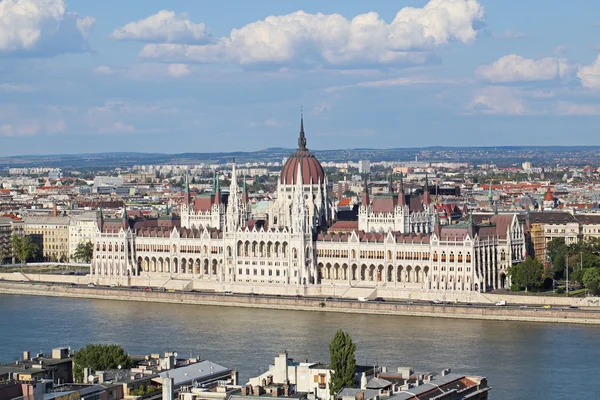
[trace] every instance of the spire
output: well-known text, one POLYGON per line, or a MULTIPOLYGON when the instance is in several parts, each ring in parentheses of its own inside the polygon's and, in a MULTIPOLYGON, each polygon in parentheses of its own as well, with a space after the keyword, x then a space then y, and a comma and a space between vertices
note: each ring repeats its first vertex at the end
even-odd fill
POLYGON ((221 202, 221 201, 220 182, 218 178, 216 179, 215 198, 215 204, 220 204, 221 202))
POLYGON ((425 206, 429 206, 430 202, 430 196, 428 180, 428 174, 426 171, 425 182, 425 187, 423 197, 423 203, 425 206))
POLYGON ((249 200, 246 183, 246 174, 244 174, 243 181, 243 187, 242 198, 242 202, 245 204, 247 204, 249 200))
POLYGON ((490 204, 491 205, 493 201, 492 186, 492 180, 490 177, 490 181, 488 195, 488 200, 490 204))
POLYGON ((100 231, 102 232, 103 230, 103 218, 104 220, 103 213, 103 209, 101 204, 100 206, 99 213, 98 226, 100 231))
POLYGON ((301 106, 301 117, 300 130, 298 142, 298 150, 302 150, 306 151, 307 150, 306 145, 306 141, 304 129, 303 118, 303 110, 301 106))
POLYGON ((121 219, 122 217, 122 226, 125 231, 128 227, 128 220, 126 204, 124 203, 122 214, 121 219))
POLYGON ((404 174, 400 173, 400 185, 398 193, 398 202, 397 202, 399 206, 404 206, 406 205, 406 201, 405 196, 403 182, 403 175, 404 174))
POLYGON ((187 172, 186 170, 185 183, 185 205, 189 208, 190 193, 189 188, 189 177, 187 172))
POLYGON ((370 203, 369 195, 368 190, 368 185, 367 176, 365 176, 364 185, 362 196, 362 206, 364 207, 368 207, 370 203))

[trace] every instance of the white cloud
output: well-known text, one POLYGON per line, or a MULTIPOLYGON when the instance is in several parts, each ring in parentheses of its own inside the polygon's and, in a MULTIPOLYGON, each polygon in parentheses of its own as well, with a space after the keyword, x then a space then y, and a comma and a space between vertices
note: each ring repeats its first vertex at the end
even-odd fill
POLYGON ((509 87, 494 86, 481 89, 474 97, 471 102, 469 108, 472 112, 486 114, 515 115, 527 115, 532 113, 523 100, 516 89, 509 87))
POLYGON ((177 14, 173 11, 161 10, 158 13, 138 21, 129 23, 122 27, 115 29, 110 36, 114 39, 119 40, 130 40, 146 42, 188 43, 204 43, 208 41, 210 37, 203 23, 196 24, 189 20, 185 14, 177 14))
POLYGON ((135 133, 137 130, 133 125, 124 123, 119 121, 116 121, 109 125, 104 127, 99 128, 98 133, 103 134, 122 134, 135 133))
POLYGON ((268 127, 272 127, 277 128, 285 126, 286 124, 273 119, 268 119, 264 121, 264 125, 268 127))
POLYGON ((380 80, 359 82, 354 84, 331 87, 324 90, 328 92, 333 92, 346 89, 360 87, 380 87, 401 86, 424 85, 437 85, 465 83, 467 82, 457 80, 434 78, 419 76, 414 76, 410 77, 403 77, 380 80))
POLYGON ((5 84, 0 84, 0 92, 17 92, 22 93, 31 92, 34 90, 32 86, 28 85, 19 85, 11 84, 3 83, 5 84))
POLYGON ((515 54, 512 54, 502 57, 493 63, 488 65, 483 65, 477 68, 476 73, 482 78, 491 82, 504 83, 534 81, 546 81, 561 78, 565 78, 570 75, 572 68, 568 63, 566 59, 552 58, 550 57, 537 60, 529 59, 515 54))
POLYGON ((93 17, 81 17, 76 13, 67 12, 67 7, 64 0, 2 0, 0 4, 0 54, 18 54, 34 56, 49 56, 69 52, 79 52, 88 50, 88 46, 85 40, 95 21, 93 17))
POLYGON ((112 75, 116 72, 113 69, 105 65, 101 65, 99 66, 98 66, 93 69, 93 73, 96 75, 101 75, 105 76, 112 75))
POLYGON ((577 75, 581 82, 584 87, 593 88, 600 88, 600 56, 598 56, 593 64, 588 66, 581 66, 578 71, 577 75))
POLYGON ((501 39, 521 39, 526 37, 527 36, 525 33, 514 31, 509 31, 511 30, 492 34, 493 37, 501 39))
POLYGON ((168 74, 173 77, 175 78, 179 78, 187 76, 191 74, 191 71, 189 67, 185 64, 170 64, 168 68, 168 74))
POLYGON ((593 104, 584 104, 574 103, 566 101, 557 102, 556 112, 558 115, 571 116, 593 116, 600 115, 600 106, 593 104))
POLYGON ((40 124, 36 121, 29 121, 29 122, 17 125, 11 124, 4 124, 0 126, 0 136, 10 137, 23 136, 31 136, 37 134, 40 130, 40 124))
POLYGON ((321 64, 338 66, 383 64, 424 63, 431 59, 430 51, 453 41, 472 43, 476 38, 478 29, 484 18, 484 10, 477 0, 431 0, 422 8, 405 7, 398 12, 392 22, 388 24, 374 12, 359 15, 349 20, 338 14, 310 14, 300 11, 285 15, 268 17, 264 20, 251 23, 239 29, 233 29, 228 37, 219 38, 208 44, 201 45, 164 43, 146 44, 140 53, 141 57, 177 62, 192 62, 205 63, 228 62, 244 65, 292 63, 303 65, 321 64))

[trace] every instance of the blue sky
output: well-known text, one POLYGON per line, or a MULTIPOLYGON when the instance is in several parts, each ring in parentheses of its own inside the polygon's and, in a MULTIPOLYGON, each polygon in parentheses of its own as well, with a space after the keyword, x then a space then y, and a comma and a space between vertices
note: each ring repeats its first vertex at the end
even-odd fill
POLYGON ((170 153, 253 150, 295 146, 301 104, 303 108, 309 149, 376 147, 515 145, 596 145, 600 107, 600 2, 583 1, 447 0, 376 1, 225 1, 221 2, 134 0, 1 0, 0 5, 0 156, 117 151, 164 152, 170 153))

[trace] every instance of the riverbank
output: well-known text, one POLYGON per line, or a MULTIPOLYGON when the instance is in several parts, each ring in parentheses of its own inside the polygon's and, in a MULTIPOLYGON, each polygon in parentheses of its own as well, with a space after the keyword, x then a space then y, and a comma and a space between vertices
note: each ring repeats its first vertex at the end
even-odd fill
POLYGON ((71 287, 58 284, 45 284, 17 283, 2 281, 0 285, 0 293, 14 295, 45 296, 159 303, 185 304, 286 310, 388 315, 443 318, 538 322, 553 323, 600 324, 600 312, 592 310, 550 308, 545 309, 494 307, 479 307, 454 305, 406 304, 383 302, 325 301, 322 299, 273 297, 259 296, 229 296, 221 294, 196 294, 198 293, 118 290, 106 288, 71 287))

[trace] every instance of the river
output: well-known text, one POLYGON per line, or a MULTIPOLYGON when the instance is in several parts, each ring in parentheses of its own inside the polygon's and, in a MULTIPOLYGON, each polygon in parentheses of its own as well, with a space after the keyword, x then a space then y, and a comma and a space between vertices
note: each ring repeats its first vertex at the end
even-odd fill
POLYGON ((418 371, 437 371, 450 366, 454 372, 486 376, 492 388, 491 399, 537 399, 590 398, 589 393, 600 393, 599 367, 600 353, 600 326, 593 326, 391 316, 357 315, 316 312, 287 311, 118 301, 0 295, 0 361, 12 361, 20 356, 23 350, 48 352, 52 347, 67 346, 76 349, 88 343, 118 343, 132 354, 145 354, 175 350, 182 356, 195 355, 240 371, 241 382, 264 371, 279 352, 287 350, 291 358, 328 362, 328 343, 338 328, 349 331, 357 347, 357 362, 361 364, 391 366, 412 366, 418 371))

